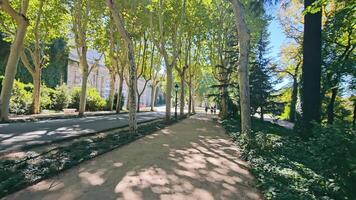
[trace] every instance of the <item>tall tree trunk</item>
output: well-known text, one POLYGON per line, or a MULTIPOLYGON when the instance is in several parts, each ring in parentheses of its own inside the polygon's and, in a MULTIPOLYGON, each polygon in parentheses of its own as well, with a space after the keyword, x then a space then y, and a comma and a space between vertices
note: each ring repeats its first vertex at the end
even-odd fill
POLYGON ((120 113, 122 101, 123 101, 122 96, 123 80, 124 82, 123 77, 124 76, 119 76, 119 81, 118 94, 116 106, 116 113, 120 113))
POLYGON ((167 81, 166 86, 166 120, 170 120, 171 116, 171 95, 172 91, 173 77, 173 66, 169 65, 165 65, 167 66, 167 73, 166 77, 167 81))
POLYGON ((154 111, 154 109, 156 98, 155 100, 156 94, 156 89, 157 89, 156 85, 152 85, 151 100, 151 109, 149 110, 154 111))
POLYGON ((260 117, 261 121, 264 121, 264 109, 262 105, 260 108, 260 117))
POLYGON ((87 89, 87 85, 89 73, 89 68, 87 60, 87 48, 88 47, 84 46, 79 50, 80 52, 80 56, 79 54, 80 59, 80 63, 79 64, 82 70, 82 78, 81 89, 79 107, 79 115, 80 117, 83 116, 86 108, 86 103, 87 89))
POLYGON ((109 100, 108 102, 109 106, 109 110, 112 111, 113 109, 114 102, 115 90, 116 74, 112 72, 110 72, 110 87, 109 100))
POLYGON ((82 76, 82 80, 80 96, 79 109, 79 116, 84 116, 84 113, 86 108, 86 104, 87 88, 88 74, 87 72, 83 72, 82 76))
POLYGON ((190 115, 192 111, 192 78, 190 74, 189 79, 189 84, 188 88, 189 86, 189 92, 188 90, 189 95, 188 104, 188 114, 190 115))
POLYGON ((250 34, 247 25, 245 21, 244 10, 243 6, 241 2, 237 0, 229 0, 233 5, 233 9, 235 17, 238 34, 239 46, 239 62, 238 73, 240 97, 241 117, 241 132, 247 135, 248 139, 252 139, 251 128, 251 116, 249 82, 248 66, 249 60, 250 38, 250 34))
POLYGON ((41 100, 40 100, 41 76, 41 68, 36 67, 36 69, 33 78, 33 84, 34 88, 33 92, 32 107, 32 113, 35 114, 39 114, 41 110, 40 103, 41 100))
POLYGON ((137 96, 137 112, 140 112, 140 106, 141 100, 141 96, 139 93, 137 96))
POLYGON ((356 99, 354 100, 354 104, 353 117, 353 127, 355 127, 356 125, 356 99))
POLYGON ((2 87, 0 97, 0 121, 8 121, 9 106, 13 84, 15 78, 17 65, 19 60, 20 55, 23 50, 24 40, 29 22, 28 21, 25 16, 27 11, 28 4, 28 0, 22 1, 22 9, 19 13, 12 8, 7 0, 0 0, 0 9, 3 10, 11 16, 16 21, 17 27, 16 34, 13 42, 10 49, 10 53, 7 62, 5 70, 5 76, 2 83, 2 87))
MULTIPOLYGON (((304 17, 304 29, 303 52, 302 79, 302 105, 303 123, 303 127, 306 129, 302 131, 303 136, 308 136, 312 127, 311 121, 314 121, 320 124, 321 116, 321 97, 320 93, 321 67, 321 17, 322 19, 321 11, 313 14, 307 13, 304 17)), ((317 0, 304 0, 305 9, 310 6, 317 0)))
POLYGON ((181 77, 180 85, 181 85, 180 101, 180 116, 183 116, 184 115, 185 99, 185 77, 184 73, 181 77))
POLYGON ((136 67, 134 50, 132 41, 124 26, 124 20, 114 0, 106 0, 106 2, 112 14, 119 33, 125 42, 127 46, 128 52, 128 59, 130 64, 129 71, 129 124, 129 128, 132 133, 137 133, 137 129, 136 108, 136 91, 135 91, 137 87, 137 71, 136 67))
POLYGON ((332 124, 334 123, 334 107, 337 95, 338 89, 339 88, 335 87, 331 89, 332 93, 330 101, 327 107, 327 123, 331 125, 332 124))
POLYGON ((228 111, 227 107, 228 109, 227 100, 227 96, 228 94, 226 86, 223 86, 222 90, 221 101, 221 110, 219 114, 220 117, 224 119, 227 118, 228 115, 228 111))
MULTIPOLYGON (((195 110, 195 98, 192 98, 192 113, 195 114, 196 113, 195 110)), ((192 90, 192 97, 194 97, 194 90, 192 90)))
POLYGON ((289 117, 289 121, 294 122, 295 122, 296 118, 296 107, 298 96, 298 81, 296 75, 294 75, 293 78, 293 84, 291 97, 290 110, 289 117))

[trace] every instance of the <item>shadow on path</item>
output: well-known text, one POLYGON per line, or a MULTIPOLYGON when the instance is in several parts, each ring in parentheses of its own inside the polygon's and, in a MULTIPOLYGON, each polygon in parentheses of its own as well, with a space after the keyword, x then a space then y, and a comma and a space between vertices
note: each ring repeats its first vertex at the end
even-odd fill
POLYGON ((243 161, 238 158, 239 151, 224 132, 223 128, 205 116, 197 115, 125 146, 84 163, 67 171, 52 179, 46 180, 9 196, 5 199, 104 199, 140 200, 142 199, 183 200, 196 199, 205 200, 220 199, 224 200, 237 199, 262 199, 260 194, 254 187, 254 180, 248 170, 249 166, 243 161))

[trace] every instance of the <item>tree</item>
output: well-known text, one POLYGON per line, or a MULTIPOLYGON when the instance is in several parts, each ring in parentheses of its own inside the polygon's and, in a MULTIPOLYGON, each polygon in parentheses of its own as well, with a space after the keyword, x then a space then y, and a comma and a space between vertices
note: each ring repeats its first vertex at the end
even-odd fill
POLYGON ((244 6, 240 1, 236 0, 230 0, 234 12, 236 25, 238 34, 239 48, 239 54, 238 73, 240 98, 241 120, 241 132, 247 135, 248 139, 252 139, 251 130, 251 122, 250 99, 248 67, 249 60, 250 42, 250 35, 248 27, 245 21, 244 6))
POLYGON ((154 45, 152 42, 151 55, 151 66, 149 67, 146 62, 146 56, 148 44, 148 39, 145 32, 143 34, 143 45, 141 67, 139 67, 140 71, 137 76, 137 79, 141 79, 140 78, 144 79, 144 84, 140 92, 140 89, 137 83, 136 93, 137 91, 137 112, 140 112, 140 107, 141 97, 143 94, 146 88, 148 83, 151 79, 152 70, 153 64, 152 60, 154 56, 154 45))
POLYGON ((189 36, 187 36, 185 43, 184 41, 185 46, 184 51, 184 61, 179 62, 179 65, 176 65, 175 68, 180 78, 180 91, 181 89, 180 98, 180 116, 184 115, 185 99, 185 86, 186 82, 185 77, 186 79, 186 73, 189 68, 190 65, 189 60, 191 48, 191 37, 189 36))
POLYGON ((88 62, 87 55, 89 47, 94 45, 95 39, 94 40, 96 30, 101 26, 103 17, 101 15, 103 14, 101 10, 97 9, 99 7, 95 1, 91 0, 76 0, 70 3, 71 8, 72 28, 74 35, 75 43, 77 52, 79 59, 79 65, 81 69, 82 73, 82 81, 80 98, 79 111, 79 116, 83 116, 85 111, 88 77, 91 72, 98 64, 102 58, 103 54, 101 54, 100 58, 95 60, 94 65, 93 63, 90 67, 88 62))
POLYGON ((154 56, 154 49, 152 50, 151 65, 151 75, 150 73, 151 81, 151 106, 150 110, 153 111, 154 111, 154 107, 156 102, 157 90, 157 88, 163 77, 162 76, 160 73, 161 68, 160 66, 161 60, 161 56, 157 56, 157 60, 155 63, 154 56))
MULTIPOLYGON (((171 99, 173 80, 173 70, 174 66, 176 66, 179 54, 180 45, 177 39, 179 32, 179 26, 181 25, 184 18, 183 17, 184 8, 186 0, 184 0, 183 6, 179 5, 180 1, 169 1, 167 6, 169 6, 177 8, 182 7, 180 14, 173 13, 169 16, 165 17, 164 12, 164 0, 159 0, 158 11, 157 16, 158 14, 158 25, 159 39, 152 38, 157 48, 162 56, 165 63, 166 69, 166 86, 165 90, 166 94, 166 120, 169 120, 171 116, 171 99), (167 33, 171 33, 169 38, 171 43, 170 45, 172 50, 172 56, 169 56, 167 49, 167 33), (171 30, 169 30, 168 25, 174 25, 171 30), (179 4, 174 6, 174 3, 179 4)), ((152 34, 154 34, 155 27, 153 25, 153 13, 151 10, 151 17, 150 22, 151 24, 152 34)), ((173 10, 179 11, 179 9, 175 9, 173 10)))
POLYGON ((129 71, 129 123, 129 127, 131 132, 136 133, 137 131, 136 107, 136 93, 135 91, 137 87, 136 85, 137 83, 136 75, 137 73, 135 59, 134 47, 133 46, 132 40, 129 35, 125 28, 124 21, 121 12, 114 2, 114 0, 106 0, 106 3, 112 15, 117 29, 124 41, 127 47, 128 51, 128 59, 130 64, 129 71))
POLYGON ((250 82, 251 100, 251 104, 252 110, 255 114, 259 110, 260 117, 262 121, 264 118, 264 114, 268 111, 270 111, 268 107, 271 105, 271 98, 273 90, 271 79, 271 59, 265 56, 268 54, 268 46, 269 42, 268 40, 269 34, 265 28, 261 33, 260 38, 255 48, 255 60, 251 63, 250 74, 250 82))
MULTIPOLYGON (((29 0, 23 0, 19 6, 18 10, 11 5, 8 0, 0 0, 0 10, 6 13, 11 18, 10 21, 15 21, 16 25, 16 32, 13 38, 9 56, 7 61, 5 73, 5 77, 2 83, 2 88, 0 96, 0 121, 7 121, 9 112, 9 105, 11 94, 12 89, 19 57, 22 51, 24 43, 24 40, 29 22, 26 16, 29 4, 29 0)), ((0 17, 3 19, 8 16, 4 17, 2 13, 0 13, 0 17)))
POLYGON ((302 67, 303 62, 302 61, 303 26, 304 23, 303 16, 299 14, 303 11, 303 4, 298 0, 292 0, 286 5, 281 5, 278 15, 278 19, 281 25, 282 25, 283 31, 287 38, 291 39, 287 44, 282 47, 281 52, 281 56, 282 66, 275 71, 280 73, 283 79, 287 74, 292 80, 292 90, 290 98, 289 111, 289 121, 294 122, 296 121, 297 112, 296 111, 296 107, 298 99, 298 94, 300 78, 300 71, 302 67))
POLYGON ((65 9, 61 2, 56 1, 52 1, 38 0, 33 3, 33 6, 37 8, 33 13, 29 12, 29 17, 33 18, 34 23, 29 26, 28 31, 25 42, 25 48, 21 55, 21 59, 25 67, 28 71, 32 77, 34 89, 33 90, 32 113, 36 114, 40 113, 40 102, 42 69, 47 66, 50 57, 46 54, 47 48, 47 44, 51 42, 53 39, 58 38, 66 33, 62 30, 65 30, 65 9))
POLYGON ((335 105, 337 97, 342 91, 341 83, 347 83, 350 77, 355 77, 356 73, 353 67, 356 59, 354 51, 356 47, 356 41, 354 31, 356 26, 354 12, 354 6, 345 1, 329 1, 323 10, 325 20, 323 31, 323 48, 322 55, 323 59, 322 78, 322 88, 321 95, 323 102, 327 101, 326 95, 329 93, 330 97, 326 107, 327 124, 334 124, 335 112, 335 105))
MULTIPOLYGON (((319 123, 321 119, 321 94, 320 96, 321 86, 320 82, 321 80, 321 16, 321 7, 317 7, 312 11, 308 11, 304 16, 304 26, 303 49, 303 54, 302 77, 302 93, 301 97, 302 107, 302 118, 305 130, 301 132, 306 136, 311 133, 306 133, 311 130, 312 125, 312 121, 319 123)), ((309 9, 313 6, 312 4, 317 0, 305 0, 304 5, 305 9, 309 9)))

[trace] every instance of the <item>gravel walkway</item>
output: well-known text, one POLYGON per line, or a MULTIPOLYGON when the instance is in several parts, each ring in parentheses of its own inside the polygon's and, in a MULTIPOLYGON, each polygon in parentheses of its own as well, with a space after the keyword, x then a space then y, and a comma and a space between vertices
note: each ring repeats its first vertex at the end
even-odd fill
POLYGON ((158 199, 165 200, 211 200, 215 199, 228 200, 262 199, 261 194, 254 188, 254 179, 249 171, 249 166, 243 161, 239 159, 239 151, 224 132, 223 128, 208 116, 201 114, 190 118, 111 152, 105 154, 62 173, 57 177, 43 181, 35 185, 6 197, 5 199, 19 199, 35 200, 42 199, 46 200, 97 199, 139 200, 143 199, 152 200, 158 199))

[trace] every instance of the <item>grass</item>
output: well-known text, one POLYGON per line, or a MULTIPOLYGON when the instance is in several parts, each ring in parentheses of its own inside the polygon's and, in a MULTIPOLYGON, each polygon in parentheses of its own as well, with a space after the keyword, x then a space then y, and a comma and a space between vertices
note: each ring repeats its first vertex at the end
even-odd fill
POLYGON ((4 159, 0 160, 0 198, 33 184, 34 184, 44 179, 52 177, 63 171, 79 164, 84 161, 91 159, 97 156, 134 141, 144 136, 152 133, 176 122, 176 121, 165 122, 164 120, 140 126, 136 135, 128 131, 119 131, 111 134, 82 138, 68 145, 61 146, 45 153, 27 152, 27 157, 18 160, 4 159))
POLYGON ((253 131, 255 135, 255 143, 251 149, 247 149, 244 141, 238 131, 239 127, 238 122, 233 119, 228 119, 223 121, 223 125, 228 133, 242 150, 243 157, 247 159, 251 165, 253 174, 256 176, 259 188, 262 190, 266 199, 288 200, 345 199, 356 199, 356 134, 354 129, 347 127, 316 127, 311 138, 307 141, 302 139, 291 130, 270 123, 257 120, 253 120, 253 131))

